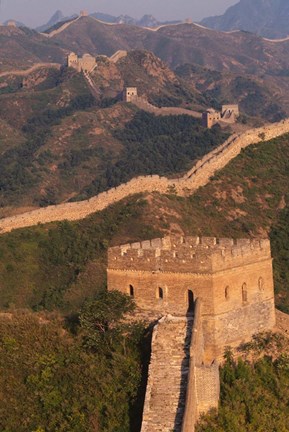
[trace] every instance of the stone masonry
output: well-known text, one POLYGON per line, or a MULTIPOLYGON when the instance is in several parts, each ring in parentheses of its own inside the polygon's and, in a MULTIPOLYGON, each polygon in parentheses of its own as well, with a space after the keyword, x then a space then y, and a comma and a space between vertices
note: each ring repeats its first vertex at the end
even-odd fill
POLYGON ((179 196, 186 196, 199 188, 207 184, 212 176, 240 153, 242 149, 252 144, 255 144, 278 137, 289 132, 289 119, 277 123, 268 125, 260 128, 250 130, 240 135, 233 135, 224 143, 205 156, 194 165, 183 177, 174 179, 169 179, 157 175, 137 177, 128 182, 106 192, 100 194, 88 200, 72 203, 66 203, 35 210, 19 215, 5 218, 0 221, 0 232, 8 232, 14 229, 36 225, 40 223, 46 223, 64 220, 77 220, 82 219, 95 212, 100 211, 113 204, 131 195, 146 192, 151 192, 168 193, 172 188, 179 196))
POLYGON ((71 53, 68 55, 67 62, 67 66, 73 68, 79 72, 84 71, 82 72, 89 73, 95 68, 97 64, 96 62, 96 58, 87 53, 82 56, 83 57, 78 57, 75 53, 71 53))
POLYGON ((230 104, 232 105, 223 105, 222 108, 221 112, 215 110, 215 109, 211 108, 207 109, 202 115, 202 121, 204 126, 208 128, 212 128, 214 125, 219 123, 222 124, 231 124, 235 123, 240 114, 239 110, 239 106, 235 104, 230 104))
POLYGON ((271 253, 269 240, 228 239, 170 236, 168 237, 109 248, 107 276, 109 291, 117 290, 132 297, 141 310, 164 316, 155 327, 152 342, 152 351, 141 432, 193 432, 195 424, 201 414, 218 407, 219 393, 219 383, 218 360, 222 359, 225 346, 235 347, 251 339, 253 335, 262 331, 273 330, 276 323, 271 253))
POLYGON ((162 315, 170 314, 184 317, 193 306, 196 298, 200 299, 203 305, 202 323, 204 338, 205 359, 209 361, 222 357, 224 349, 227 345, 234 346, 251 339, 252 335, 261 331, 271 330, 275 324, 274 290, 273 285, 272 262, 269 240, 255 240, 241 239, 239 240, 191 237, 164 237, 166 238, 124 245, 108 249, 108 290, 117 290, 132 296, 141 309, 155 312, 162 315))
POLYGON ((154 330, 152 345, 152 352, 149 373, 141 432, 180 432, 181 430, 185 406, 187 383, 189 367, 189 357, 191 336, 192 322, 193 318, 166 316, 160 320, 154 330))

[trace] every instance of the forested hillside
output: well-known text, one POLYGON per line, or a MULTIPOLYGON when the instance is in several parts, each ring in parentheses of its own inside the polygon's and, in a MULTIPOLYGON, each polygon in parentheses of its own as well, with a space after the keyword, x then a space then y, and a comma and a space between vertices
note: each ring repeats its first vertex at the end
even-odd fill
POLYGON ((176 75, 162 62, 151 53, 134 50, 116 64, 100 57, 98 67, 91 76, 94 84, 93 95, 83 75, 67 68, 59 69, 44 67, 34 71, 24 77, 12 75, 0 76, 0 120, 2 127, 0 134, 3 138, 1 145, 2 154, 0 164, 0 200, 3 215, 7 206, 28 207, 49 205, 72 199, 79 199, 99 192, 143 173, 160 174, 174 174, 184 170, 198 158, 229 136, 218 128, 208 131, 201 127, 200 122, 189 117, 177 116, 160 118, 140 112, 134 105, 122 103, 122 91, 126 85, 134 85, 140 79, 139 94, 160 105, 174 105, 201 110, 205 108, 205 102, 200 93, 184 80, 176 75), (133 165, 127 164, 132 155, 135 161, 133 165), (179 156, 174 159, 175 152, 179 156))
POLYGON ((103 431, 112 432, 116 431, 127 432, 133 419, 130 415, 130 407, 136 397, 141 377, 141 369, 139 344, 144 332, 143 327, 137 324, 131 325, 124 324, 122 318, 124 313, 132 312, 134 307, 129 298, 119 293, 101 293, 93 301, 85 303, 75 321, 63 328, 63 322, 60 318, 43 315, 20 312, 12 316, 0 315, 0 366, 1 370, 0 417, 1 431, 20 431, 53 432, 57 431, 74 432, 103 431))
MULTIPOLYGON (((108 245, 125 243, 129 241, 153 238, 169 232, 240 237, 271 234, 275 270, 276 300, 279 307, 288 312, 289 301, 288 246, 289 242, 288 179, 288 135, 277 140, 249 148, 213 179, 211 183, 189 199, 155 194, 144 198, 134 197, 82 221, 73 223, 64 222, 17 231, 0 236, 1 309, 11 313, 0 317, 0 353, 2 400, 0 394, 0 422, 8 430, 32 430, 53 432, 60 423, 63 431, 94 431, 96 427, 101 432, 138 431, 129 425, 136 420, 129 413, 140 413, 132 408, 139 387, 141 367, 139 345, 142 332, 137 326, 122 333, 118 325, 119 313, 103 323, 103 315, 95 317, 95 312, 104 310, 106 315, 116 303, 115 298, 111 302, 101 294, 105 288, 106 253, 108 245), (20 308, 28 308, 34 311, 33 316, 16 312, 20 308), (67 323, 64 329, 61 317, 57 322, 58 313, 65 314, 67 323), (109 325, 110 332, 103 334, 102 329, 109 325)), ((201 431, 255 431, 258 424, 270 432, 287 428, 287 394, 288 358, 282 357, 272 362, 267 358, 259 360, 254 367, 243 362, 228 363, 222 373, 222 404, 218 418, 213 414, 199 427, 201 431)))
MULTIPOLYGON (((89 17, 82 17, 65 30, 50 38, 29 30, 0 27, 0 117, 0 217, 23 212, 32 208, 87 198, 143 174, 157 174, 176 177, 188 170, 193 163, 222 142, 232 133, 232 129, 215 126, 210 130, 205 129, 199 120, 189 116, 155 116, 122 101, 122 91, 127 86, 137 86, 139 94, 158 106, 177 106, 200 112, 211 106, 219 109, 223 103, 240 102, 241 116, 234 130, 281 119, 289 115, 288 42, 274 44, 242 31, 224 35, 190 24, 163 27, 156 31, 125 25, 108 26, 89 17), (64 63, 69 50, 97 55, 97 64, 88 81, 84 74, 65 67, 45 65, 22 76, 1 72, 16 68, 25 68, 42 61, 64 63), (115 63, 99 53, 112 55, 117 49, 139 48, 115 63), (160 56, 167 64, 151 53, 139 49, 149 49, 160 56)), ((0 430, 4 432, 139 432, 151 333, 133 319, 124 322, 124 314, 132 314, 135 306, 128 297, 106 291, 107 250, 111 246, 173 234, 242 238, 271 237, 277 308, 289 314, 289 134, 276 139, 250 146, 211 179, 210 183, 189 197, 178 197, 172 187, 166 195, 144 193, 130 197, 84 219, 74 222, 65 221, 18 230, 0 236, 0 430)), ((227 361, 222 370, 222 389, 220 414, 218 418, 214 412, 199 425, 199 432, 236 431, 284 432, 288 430, 288 354, 280 338, 270 335, 254 340, 252 346, 243 347, 242 360, 236 362, 227 351, 227 361), (255 359, 252 349, 259 353, 255 359)))
POLYGON ((237 237, 271 236, 275 278, 276 302, 280 309, 289 312, 288 244, 289 238, 288 208, 288 135, 280 138, 248 148, 212 179, 212 181, 189 198, 178 197, 173 194, 166 196, 154 194, 144 199, 136 198, 128 199, 82 221, 57 223, 50 225, 49 229, 42 226, 14 232, 0 236, 1 268, 0 300, 2 308, 21 307, 29 307, 37 310, 59 308, 70 312, 80 306, 84 298, 94 295, 100 288, 105 286, 106 251, 109 244, 118 244, 141 239, 152 238, 168 232, 226 237, 237 237))
POLYGON ((196 432, 255 432, 272 431, 286 432, 289 427, 288 401, 289 393, 289 348, 288 339, 279 335, 263 334, 255 337, 253 342, 244 346, 245 354, 236 361, 230 352, 226 352, 226 362, 221 369, 221 399, 218 413, 214 412, 204 417, 196 428, 196 432))

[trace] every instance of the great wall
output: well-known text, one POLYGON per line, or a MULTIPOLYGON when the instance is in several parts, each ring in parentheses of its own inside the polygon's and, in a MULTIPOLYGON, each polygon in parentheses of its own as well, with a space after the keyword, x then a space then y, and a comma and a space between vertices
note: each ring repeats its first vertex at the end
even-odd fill
MULTIPOLYGON (((272 331, 276 325, 272 260, 269 239, 260 240, 201 237, 168 236, 145 241, 108 248, 107 286, 109 291, 117 290, 132 297, 143 315, 147 312, 149 320, 157 323, 154 327, 151 348, 151 354, 141 432, 193 432, 195 425, 201 414, 206 413, 212 408, 218 408, 220 384, 218 363, 222 361, 225 348, 229 346, 234 349, 243 343, 251 340, 253 335, 262 332, 272 331)), ((279 315, 277 325, 287 326, 285 318, 279 315)))
POLYGON ((14 69, 4 72, 0 73, 0 78, 7 76, 13 75, 16 76, 27 76, 33 72, 34 72, 39 69, 46 68, 52 68, 60 70, 62 65, 58 63, 37 63, 27 69, 19 70, 14 70, 14 69))
MULTIPOLYGON (((186 238, 158 239, 111 248, 109 255, 108 278, 108 289, 118 289, 134 297, 141 306, 147 306, 150 313, 154 308, 160 318, 154 327, 152 340, 151 357, 143 415, 141 432, 193 432, 199 416, 213 408, 218 408, 220 383, 218 359, 225 346, 251 338, 252 334, 266 329, 280 331, 289 335, 289 316, 274 309, 274 299, 271 252, 268 240, 241 240, 188 237, 186 238), (189 308, 191 300, 195 307, 189 308)), ((239 135, 232 135, 228 140, 201 159, 182 177, 170 179, 156 175, 150 176, 141 176, 86 201, 56 205, 0 220, 0 232, 4 233, 16 229, 54 221, 83 219, 90 214, 102 210, 130 195, 146 192, 173 193, 182 196, 186 196, 209 182, 211 177, 240 153, 243 148, 289 133, 289 118, 279 123, 267 125, 261 128, 249 130, 239 135)), ((201 118, 201 114, 179 108, 158 108, 139 98, 132 102, 140 108, 158 115, 177 115, 186 114, 201 118)), ((13 75, 25 76, 41 67, 61 67, 56 64, 37 64, 27 70, 5 72, 0 76, 13 75)), ((109 59, 115 62, 126 55, 126 51, 119 51, 109 59)), ((62 31, 78 19, 79 17, 51 33, 49 38, 62 31)), ((92 93, 96 90, 88 72, 84 74, 92 93)))
POLYGON ((151 113, 157 116, 178 115, 188 115, 195 118, 201 118, 202 114, 198 112, 178 107, 157 107, 148 102, 145 98, 141 97, 138 97, 131 102, 138 107, 138 108, 151 113))
POLYGON ((141 176, 134 178, 126 183, 102 193, 90 199, 83 201, 71 203, 66 203, 39 209, 18 215, 0 219, 0 229, 2 233, 8 232, 15 229, 64 220, 77 220, 82 219, 91 214, 100 211, 117 202, 133 194, 158 192, 162 194, 173 193, 182 196, 186 196, 197 190, 198 188, 207 184, 212 176, 219 170, 223 168, 245 148, 251 144, 255 144, 278 137, 289 132, 289 118, 278 123, 270 124, 260 128, 249 130, 242 134, 238 135, 233 135, 224 143, 205 156, 192 167, 183 177, 179 178, 170 179, 156 175, 148 176, 141 176))
MULTIPOLYGON (((120 23, 112 23, 98 19, 91 15, 90 15, 85 11, 81 11, 79 16, 71 20, 65 22, 57 29, 53 30, 49 33, 40 33, 46 37, 51 38, 61 33, 71 25, 76 22, 83 17, 88 17, 102 24, 108 26, 116 26, 123 25, 120 23)), ((174 27, 184 25, 184 24, 193 26, 209 31, 214 32, 215 30, 211 28, 204 26, 197 22, 193 22, 189 19, 182 22, 163 24, 156 27, 141 27, 147 30, 153 32, 157 32, 163 28, 170 27, 174 27)), ((262 40, 273 43, 281 43, 285 42, 289 40, 289 35, 288 37, 277 39, 271 39, 263 37, 260 37, 262 40)), ((222 33, 227 34, 241 33, 241 30, 232 30, 230 31, 222 31, 222 33)))

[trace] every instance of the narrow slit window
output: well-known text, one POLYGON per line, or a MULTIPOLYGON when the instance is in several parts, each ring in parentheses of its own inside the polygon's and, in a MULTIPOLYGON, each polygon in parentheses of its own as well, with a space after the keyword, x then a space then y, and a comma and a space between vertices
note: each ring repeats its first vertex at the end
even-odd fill
POLYGON ((132 297, 134 297, 134 293, 135 295, 134 291, 134 287, 131 285, 129 285, 129 295, 132 297))
POLYGON ((247 289, 247 286, 245 282, 242 287, 242 300, 245 304, 248 300, 247 289))

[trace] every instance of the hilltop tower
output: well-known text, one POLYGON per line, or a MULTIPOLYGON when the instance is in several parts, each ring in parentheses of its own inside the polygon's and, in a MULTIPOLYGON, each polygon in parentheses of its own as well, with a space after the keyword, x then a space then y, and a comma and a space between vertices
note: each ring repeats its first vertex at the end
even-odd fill
POLYGON ((73 68, 79 72, 83 71, 84 72, 88 73, 92 71, 96 67, 97 63, 96 62, 96 58, 87 53, 82 56, 83 57, 79 57, 74 53, 73 52, 68 55, 67 60, 67 66, 73 68))
POLYGON ((234 124, 239 116, 240 116, 240 113, 238 104, 231 104, 229 105, 223 105, 221 111, 222 112, 214 110, 216 109, 211 108, 207 109, 202 115, 202 122, 204 127, 210 128, 219 123, 228 124, 234 124))
POLYGON ((136 87, 126 87, 123 94, 123 98, 125 102, 131 102, 138 98, 138 92, 136 87))
POLYGON ((10 20, 7 22, 7 26, 10 27, 17 27, 16 22, 14 20, 10 20))
POLYGON ((108 289, 121 291, 133 297, 140 308, 148 312, 154 312, 160 316, 168 314, 183 316, 194 309, 195 299, 202 301, 202 322, 204 337, 205 358, 211 360, 222 357, 225 346, 236 346, 243 342, 250 340, 255 333, 272 329, 275 324, 275 310, 271 252, 269 240, 225 239, 190 237, 166 237, 162 239, 157 239, 110 248, 108 254, 108 289))

